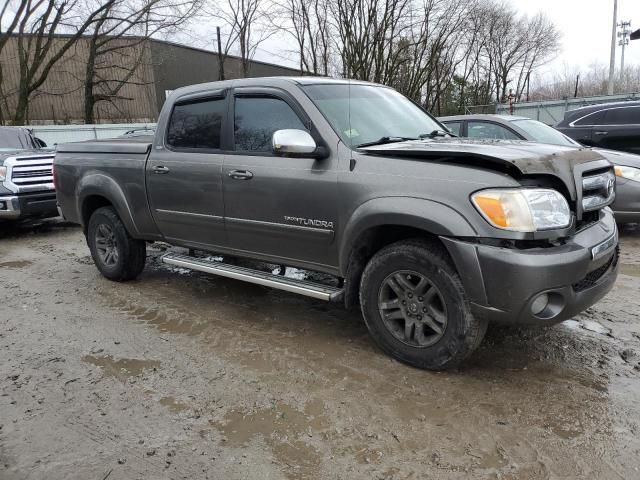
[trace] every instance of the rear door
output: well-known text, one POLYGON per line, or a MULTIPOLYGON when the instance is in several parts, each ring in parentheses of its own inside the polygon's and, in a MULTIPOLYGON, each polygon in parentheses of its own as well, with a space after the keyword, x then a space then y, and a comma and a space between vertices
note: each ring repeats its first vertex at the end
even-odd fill
POLYGON ((608 109, 604 112, 603 124, 594 126, 592 136, 594 142, 597 142, 597 146, 604 148, 623 151, 640 154, 640 106, 620 107, 608 109))
POLYGON ((593 136, 594 126, 602 125, 604 116, 604 110, 600 110, 586 115, 571 122, 568 127, 559 129, 559 130, 578 142, 588 146, 601 146, 598 144, 599 138, 593 136))
POLYGON ((225 91, 217 91, 177 100, 168 120, 164 139, 154 145, 146 170, 147 192, 153 216, 159 229, 167 240, 199 247, 223 246, 225 242, 223 197, 222 193, 223 139, 223 130, 228 108, 228 98, 225 91))
POLYGON ((230 248, 244 252, 253 252, 255 257, 279 259, 308 265, 327 264, 337 218, 337 158, 332 157, 321 159, 277 156, 272 151, 272 135, 278 129, 300 129, 309 131, 318 139, 311 123, 302 109, 290 95, 278 89, 270 88, 236 88, 233 97, 233 151, 225 158, 224 175, 225 220, 230 248))

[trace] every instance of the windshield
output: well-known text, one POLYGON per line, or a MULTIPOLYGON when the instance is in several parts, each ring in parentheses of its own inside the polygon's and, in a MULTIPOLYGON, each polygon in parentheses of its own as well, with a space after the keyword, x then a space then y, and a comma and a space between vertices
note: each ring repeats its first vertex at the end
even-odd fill
POLYGON ((31 138, 24 130, 16 128, 0 128, 0 150, 5 151, 10 151, 32 149, 34 148, 31 138))
POLYGON ((378 141, 383 138, 418 138, 426 136, 435 131, 446 131, 442 125, 405 97, 394 90, 386 87, 356 84, 357 85, 339 84, 305 85, 303 89, 327 119, 337 133, 346 144, 355 146, 378 141))
POLYGON ((527 139, 541 143, 565 146, 578 146, 576 142, 557 130, 541 122, 529 119, 511 121, 527 133, 527 139))

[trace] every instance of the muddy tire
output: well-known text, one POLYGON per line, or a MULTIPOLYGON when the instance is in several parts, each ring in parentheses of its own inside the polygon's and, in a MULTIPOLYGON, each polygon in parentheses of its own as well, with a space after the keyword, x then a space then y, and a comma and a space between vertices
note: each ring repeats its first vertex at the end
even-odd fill
POLYGON ((93 260, 99 271, 108 279, 116 281, 126 281, 134 279, 141 273, 144 268, 146 259, 146 245, 144 241, 134 239, 130 236, 115 210, 111 207, 103 207, 96 210, 90 217, 87 232, 87 241, 93 260))
POLYGON ((360 302, 365 321, 371 335, 380 348, 398 360, 419 368, 435 370, 455 367, 472 353, 482 341, 487 327, 487 322, 476 318, 470 312, 469 303, 458 275, 445 249, 437 243, 418 239, 398 242, 383 248, 369 261, 362 275, 360 289, 360 302))

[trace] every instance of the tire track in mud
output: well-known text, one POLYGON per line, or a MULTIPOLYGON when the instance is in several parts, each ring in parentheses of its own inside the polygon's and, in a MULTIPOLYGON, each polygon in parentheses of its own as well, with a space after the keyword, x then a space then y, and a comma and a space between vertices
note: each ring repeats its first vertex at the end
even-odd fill
MULTIPOLYGON (((198 337, 198 344, 227 360, 253 370, 255 374, 273 379, 283 372, 296 371, 297 376, 304 376, 306 371, 315 370, 318 376, 338 380, 334 387, 345 379, 343 390, 360 388, 364 385, 375 388, 377 399, 388 399, 380 408, 396 412, 394 403, 412 390, 408 383, 385 377, 390 361, 370 360, 364 370, 353 365, 340 365, 340 361, 361 357, 360 345, 341 345, 318 351, 304 350, 305 355, 290 347, 304 340, 305 332, 291 327, 283 328, 281 319, 271 320, 268 313, 257 309, 251 302, 237 303, 226 297, 210 299, 206 304, 210 309, 205 316, 200 309, 187 307, 198 300, 192 297, 194 285, 202 280, 196 277, 180 276, 190 285, 185 289, 175 285, 167 286, 173 294, 160 297, 154 285, 145 286, 146 292, 133 299, 131 293, 117 288, 101 293, 107 305, 123 313, 138 322, 152 326, 162 332, 198 337), (166 298, 181 298, 182 304, 166 298), (382 372, 374 371, 376 363, 382 372), (181 291, 182 296, 175 294, 175 290, 181 291), (261 348, 267 342, 269 349, 261 348), (259 319, 246 319, 253 316, 259 319)), ((527 471, 550 474, 549 466, 556 462, 532 443, 509 445, 507 435, 504 439, 485 438, 481 441, 496 447, 484 448, 480 455, 468 455, 476 469, 487 465, 486 471, 499 470, 505 461, 499 453, 505 449, 499 443, 507 445, 509 460, 517 458, 523 473, 527 471)), ((449 402, 445 399, 440 400, 448 406, 445 423, 455 416, 466 419, 460 422, 475 431, 486 427, 484 407, 476 405, 473 412, 472 402, 457 398, 449 402)), ((436 443, 418 429, 409 430, 398 443, 403 445, 394 448, 379 442, 379 449, 384 455, 400 459, 407 454, 402 450, 419 451, 425 447, 420 442, 436 443), (410 437, 414 432, 420 438, 413 441, 410 437)), ((544 415, 543 427, 562 442, 584 434, 588 431, 587 422, 576 427, 557 418, 557 411, 544 415)), ((347 444, 334 435, 326 435, 332 444, 330 451, 335 455, 350 455, 366 464, 362 450, 347 444)), ((438 453, 440 468, 444 471, 457 471, 463 453, 453 454, 438 453)), ((427 399, 421 400, 414 395, 406 410, 429 411, 432 407, 427 399)), ((327 322, 328 315, 314 310, 308 302, 305 306, 314 322, 327 322)), ((464 444, 466 433, 457 426, 449 430, 449 436, 459 439, 450 444, 464 444)), ((302 302, 292 302, 293 306, 278 304, 280 311, 292 308, 296 314, 302 302)), ((306 384, 307 388, 318 391, 327 386, 325 381, 324 385, 306 384)), ((352 435, 362 437, 364 446, 367 442, 366 432, 352 435)), ((565 407, 560 419, 570 417, 570 412, 565 407)), ((540 417, 531 419, 532 426, 539 422, 540 417)), ((421 377, 434 375, 420 371, 421 377)), ((405 369, 393 361, 395 368, 405 369)), ((591 438, 586 441, 597 443, 596 438, 591 438)), ((408 377, 417 378, 412 370, 408 377)))

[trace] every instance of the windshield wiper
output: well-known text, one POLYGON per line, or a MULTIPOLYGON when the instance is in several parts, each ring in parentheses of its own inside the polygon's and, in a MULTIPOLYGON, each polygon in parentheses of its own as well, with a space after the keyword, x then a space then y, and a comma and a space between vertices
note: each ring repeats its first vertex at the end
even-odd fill
POLYGON ((384 136, 375 141, 369 142, 364 143, 356 145, 356 148, 360 148, 364 147, 380 145, 405 141, 412 140, 417 140, 417 138, 412 137, 390 136, 384 136))
POLYGON ((456 137, 456 135, 450 132, 442 130, 437 129, 430 132, 432 133, 426 134, 422 134, 419 136, 421 140, 422 139, 428 138, 443 137, 447 136, 456 137))

